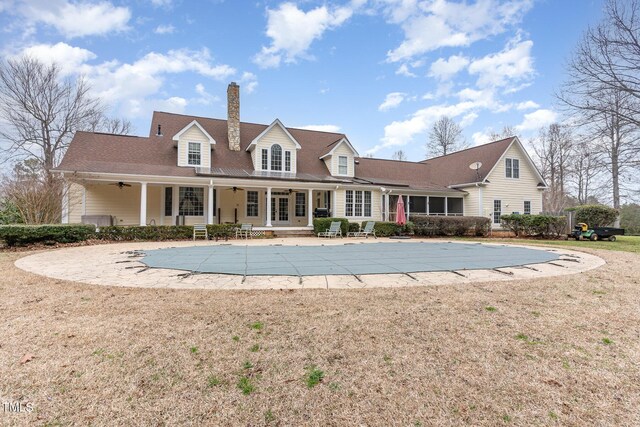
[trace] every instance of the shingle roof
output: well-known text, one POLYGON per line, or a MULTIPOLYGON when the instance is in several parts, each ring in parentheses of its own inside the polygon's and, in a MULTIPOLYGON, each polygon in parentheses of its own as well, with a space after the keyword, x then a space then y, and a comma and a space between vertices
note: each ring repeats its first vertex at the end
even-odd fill
POLYGON ((485 177, 506 150, 513 138, 509 138, 418 163, 368 158, 359 158, 355 165, 355 179, 332 177, 320 157, 329 152, 334 144, 347 136, 343 134, 290 128, 286 128, 302 147, 298 152, 297 174, 293 176, 279 174, 274 176, 255 173, 250 153, 245 150, 252 140, 268 127, 269 125, 240 122, 240 152, 230 150, 228 145, 227 122, 223 120, 161 112, 154 112, 149 137, 141 137, 83 132, 77 132, 57 170, 66 171, 144 175, 192 177, 200 175, 322 182, 348 182, 386 186, 396 186, 433 191, 452 191, 447 186, 477 181, 476 172, 468 168, 469 164, 478 161, 483 162, 481 181, 485 177), (176 163, 177 149, 172 137, 195 119, 217 142, 212 148, 212 169, 204 171, 192 168, 178 167, 176 163), (164 136, 155 135, 159 124, 164 136))

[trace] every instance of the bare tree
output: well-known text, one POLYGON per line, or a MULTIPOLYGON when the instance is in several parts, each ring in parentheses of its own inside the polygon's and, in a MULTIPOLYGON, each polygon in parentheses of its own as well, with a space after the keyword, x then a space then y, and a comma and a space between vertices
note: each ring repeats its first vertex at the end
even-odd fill
POLYGON ((537 158, 541 172, 547 182, 549 188, 544 195, 544 209, 548 211, 558 212, 564 209, 566 202, 566 186, 570 171, 572 156, 571 157, 573 143, 570 128, 555 123, 546 128, 541 129, 539 136, 532 144, 534 152, 537 158))
POLYGON ((398 150, 393 153, 392 158, 393 160, 406 161, 407 159, 407 157, 404 151, 402 150, 398 150))
POLYGON ((569 180, 575 191, 577 201, 579 205, 588 204, 598 194, 602 194, 602 185, 600 179, 605 171, 605 158, 599 148, 599 141, 584 137, 576 140, 572 147, 570 154, 572 158, 571 165, 572 172, 569 180))
POLYGON ((446 155, 466 147, 462 133, 462 129, 457 123, 447 116, 443 116, 434 123, 429 135, 429 140, 426 146, 428 156, 436 157, 437 156, 446 155))
POLYGON ((102 132, 112 134, 122 135, 126 135, 131 133, 133 128, 131 122, 125 119, 119 118, 109 118, 103 116, 96 122, 91 124, 88 130, 92 132, 102 132))
POLYGON ((501 132, 493 131, 489 134, 490 138, 491 141, 495 141, 504 139, 509 137, 513 137, 516 136, 516 132, 514 128, 512 126, 506 125, 505 125, 502 130, 501 132))
POLYGON ((604 18, 598 25, 587 30, 568 65, 569 78, 558 96, 563 103, 573 109, 603 112, 613 114, 628 122, 640 125, 640 62, 640 0, 608 0, 605 7, 604 18), (623 108, 614 109, 611 104, 599 102, 611 91, 629 95, 623 108))
POLYGON ((62 78, 59 67, 55 64, 47 65, 31 57, 25 56, 17 59, 12 59, 0 64, 0 118, 8 125, 0 129, 0 137, 8 143, 8 147, 4 150, 9 160, 32 158, 38 159, 46 176, 50 177, 50 170, 55 167, 65 151, 74 133, 79 130, 90 130, 109 129, 128 132, 131 125, 125 121, 111 121, 105 118, 105 106, 97 99, 92 97, 89 92, 89 86, 83 78, 62 78))

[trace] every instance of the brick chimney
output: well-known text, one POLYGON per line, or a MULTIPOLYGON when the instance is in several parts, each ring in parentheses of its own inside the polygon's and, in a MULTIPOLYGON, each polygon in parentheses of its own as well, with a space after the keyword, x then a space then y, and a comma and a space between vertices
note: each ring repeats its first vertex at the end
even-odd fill
POLYGON ((228 117, 227 121, 228 133, 229 149, 233 151, 240 151, 240 116, 239 118, 240 100, 239 86, 235 82, 231 82, 228 87, 227 93, 228 109, 228 117))

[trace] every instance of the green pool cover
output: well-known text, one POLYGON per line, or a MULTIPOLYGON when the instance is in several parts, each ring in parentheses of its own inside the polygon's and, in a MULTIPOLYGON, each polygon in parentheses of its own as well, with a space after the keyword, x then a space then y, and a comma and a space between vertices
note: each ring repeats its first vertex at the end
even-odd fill
POLYGON ((149 267, 181 270, 200 273, 211 273, 241 275, 281 275, 302 276, 325 275, 354 275, 469 270, 520 266, 557 260, 559 255, 548 251, 508 246, 440 242, 413 242, 407 243, 357 243, 341 245, 291 246, 272 245, 268 246, 219 245, 170 248, 144 251, 143 263, 149 267))

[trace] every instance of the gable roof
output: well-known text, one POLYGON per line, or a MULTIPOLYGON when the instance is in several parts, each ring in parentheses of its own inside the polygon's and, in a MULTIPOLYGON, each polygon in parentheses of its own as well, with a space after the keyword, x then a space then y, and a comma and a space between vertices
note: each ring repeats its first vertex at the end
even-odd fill
POLYGON ((330 146, 333 145, 333 146, 330 151, 329 151, 320 157, 318 158, 322 159, 326 158, 324 157, 332 156, 335 151, 339 146, 343 144, 347 144, 347 145, 357 158, 359 155, 357 151, 348 140, 346 137, 344 137, 340 139, 331 144, 330 146))
MULTIPOLYGON (((292 136, 288 129, 284 126, 280 120, 276 118, 272 123, 257 136, 254 138, 246 149, 246 151, 251 151, 256 145, 261 138, 268 133, 271 129, 277 125, 284 131, 287 136, 295 145, 297 149, 301 149, 301 147, 297 140, 292 136)), ((242 130, 241 133, 242 136, 242 130)))
POLYGON ((431 171, 432 176, 440 183, 448 186, 466 184, 472 184, 478 182, 483 182, 500 159, 510 146, 515 137, 511 137, 455 152, 450 154, 429 159, 422 161, 421 164, 427 165, 431 171), (478 171, 468 168, 471 164, 478 161, 482 163, 481 167, 478 171))
POLYGON ((197 120, 194 119, 193 121, 186 126, 176 134, 174 136, 172 139, 175 141, 178 141, 182 135, 192 127, 195 125, 208 139, 211 144, 216 144, 216 142, 214 138, 199 124, 197 120))

